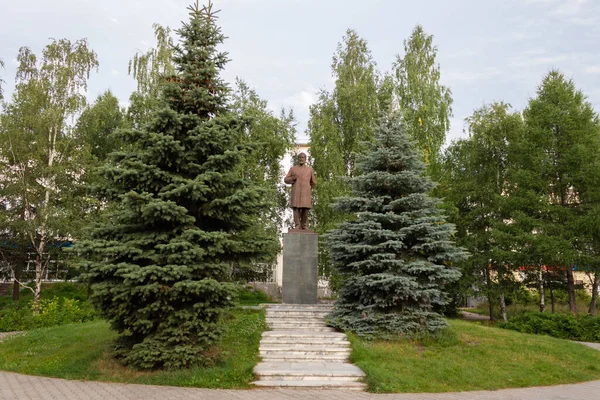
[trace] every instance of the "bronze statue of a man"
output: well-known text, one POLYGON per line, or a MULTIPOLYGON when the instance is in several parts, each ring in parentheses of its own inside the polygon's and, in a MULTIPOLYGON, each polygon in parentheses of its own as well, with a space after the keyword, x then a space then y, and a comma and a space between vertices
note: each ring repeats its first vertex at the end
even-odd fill
POLYGON ((306 153, 300 153, 298 156, 298 165, 292 166, 284 179, 284 183, 292 185, 290 200, 290 205, 293 210, 295 229, 307 230, 308 214, 311 207, 311 189, 316 186, 316 181, 314 171, 310 166, 306 165, 306 153))

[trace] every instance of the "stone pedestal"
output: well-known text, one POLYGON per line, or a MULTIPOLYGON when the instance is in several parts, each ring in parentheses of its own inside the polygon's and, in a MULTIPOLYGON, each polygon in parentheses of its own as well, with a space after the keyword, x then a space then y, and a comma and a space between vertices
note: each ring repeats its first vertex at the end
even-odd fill
POLYGON ((283 303, 292 304, 317 304, 318 258, 318 235, 314 233, 292 233, 283 233, 283 278, 282 287, 283 303))

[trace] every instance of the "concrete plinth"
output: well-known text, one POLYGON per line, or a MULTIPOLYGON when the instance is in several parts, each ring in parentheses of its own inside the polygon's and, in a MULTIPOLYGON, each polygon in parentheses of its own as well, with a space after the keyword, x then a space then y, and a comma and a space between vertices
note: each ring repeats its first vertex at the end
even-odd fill
POLYGON ((292 304, 313 304, 317 303, 318 259, 318 235, 314 233, 285 233, 283 236, 283 278, 282 287, 283 303, 292 304))

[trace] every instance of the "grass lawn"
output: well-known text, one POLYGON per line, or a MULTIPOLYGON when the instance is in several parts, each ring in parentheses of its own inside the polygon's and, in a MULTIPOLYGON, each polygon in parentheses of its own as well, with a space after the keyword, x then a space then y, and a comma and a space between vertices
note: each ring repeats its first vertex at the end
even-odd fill
MULTIPOLYGON (((350 337, 353 345, 352 360, 367 373, 366 382, 371 392, 435 392, 481 390, 491 390, 514 387, 541 386, 569 383, 600 379, 600 351, 563 340, 543 336, 529 335, 466 321, 451 320, 450 327, 440 339, 423 341, 364 341, 355 336, 350 337)), ((180 371, 141 372, 121 366, 109 356, 111 340, 115 335, 105 322, 99 321, 29 331, 23 336, 5 339, 0 345, 0 369, 28 374, 65 378, 149 384, 214 388, 249 388, 253 377, 252 369, 259 360, 258 349, 261 333, 265 328, 263 311, 235 309, 232 314, 220 345, 221 361, 213 366, 180 371)))
POLYGON ((479 323, 455 320, 450 320, 450 328, 440 339, 421 342, 404 340, 391 342, 383 341, 364 341, 355 336, 350 337, 353 348, 351 357, 353 362, 365 371, 369 392, 437 392, 483 390, 533 386, 544 386, 600 379, 600 351, 578 344, 545 336, 530 335, 486 326, 479 323))
POLYGON ((261 334, 265 327, 263 311, 235 309, 232 313, 220 344, 220 361, 214 366, 177 371, 140 372, 133 369, 124 367, 110 357, 111 340, 117 336, 104 321, 66 325, 29 331, 25 335, 7 339, 0 343, 0 370, 12 371, 27 374, 64 378, 148 384, 214 388, 248 388, 250 383, 254 378, 252 369, 259 360, 258 349, 261 334))

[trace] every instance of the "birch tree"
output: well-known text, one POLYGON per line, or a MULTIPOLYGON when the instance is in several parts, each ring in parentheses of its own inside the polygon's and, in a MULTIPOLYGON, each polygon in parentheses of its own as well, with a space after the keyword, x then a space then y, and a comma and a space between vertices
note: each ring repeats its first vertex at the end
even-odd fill
POLYGON ((399 107, 405 121, 410 138, 415 141, 423 156, 423 160, 428 166, 428 172, 431 173, 440 157, 440 152, 449 128, 449 119, 452 115, 452 99, 450 89, 440 83, 440 67, 436 60, 437 54, 437 47, 433 45, 433 36, 426 33, 421 26, 417 25, 408 39, 404 41, 404 56, 398 55, 393 68, 396 80, 396 94, 399 107))
POLYGON ((173 53, 173 44, 172 31, 169 27, 154 23, 153 28, 156 41, 156 46, 144 52, 137 52, 129 62, 128 73, 137 81, 137 90, 130 97, 130 105, 128 109, 128 116, 132 124, 137 128, 150 117, 153 111, 159 107, 161 86, 166 83, 165 76, 169 76, 175 74, 175 68, 172 61, 173 53))
MULTIPOLYGON (((318 102, 310 107, 310 117, 307 130, 310 140, 310 150, 313 161, 312 165, 319 179, 319 183, 315 190, 316 201, 313 208, 316 221, 317 232, 324 233, 346 218, 344 214, 333 209, 331 205, 337 197, 349 194, 351 189, 344 179, 357 175, 358 171, 355 167, 355 158, 366 150, 365 143, 373 141, 373 129, 379 113, 378 84, 378 76, 376 66, 366 41, 354 30, 348 29, 342 40, 338 45, 332 60, 332 74, 335 80, 335 86, 332 92, 320 90, 318 102)), ((322 274, 328 275, 331 271, 327 246, 321 240, 319 248, 319 267, 322 274)))
POLYGON ((98 66, 96 53, 89 49, 87 41, 83 39, 73 42, 66 39, 54 40, 44 48, 41 60, 27 47, 21 47, 17 59, 19 64, 16 77, 16 89, 10 102, 6 104, 0 131, 0 157, 2 164, 2 182, 9 205, 5 211, 18 218, 10 218, 8 229, 16 237, 25 237, 32 252, 35 265, 35 276, 33 309, 38 312, 42 282, 50 261, 49 250, 57 239, 68 238, 79 218, 78 197, 72 189, 80 181, 86 157, 85 147, 72 132, 73 120, 86 104, 85 93, 90 72, 98 66))
MULTIPOLYGON (((1 77, 0 80, 0 100, 4 99, 3 98, 3 85, 5 82, 1 77)), ((3 59, 0 59, 0 68, 4 68, 4 63, 3 59)))

